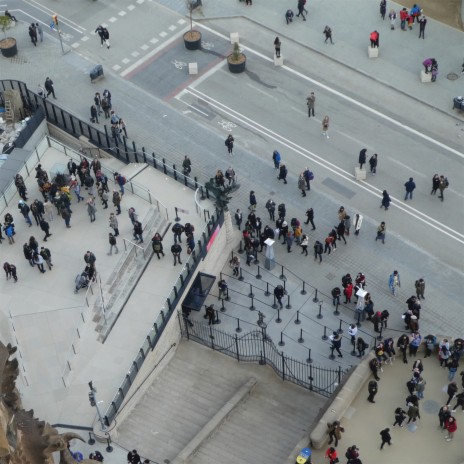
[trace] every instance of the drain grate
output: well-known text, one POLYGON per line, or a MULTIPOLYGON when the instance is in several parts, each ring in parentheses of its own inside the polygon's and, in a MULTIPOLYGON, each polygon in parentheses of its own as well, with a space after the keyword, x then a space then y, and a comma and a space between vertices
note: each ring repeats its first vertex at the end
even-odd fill
POLYGON ((447 74, 448 81, 449 80, 453 81, 458 79, 459 77, 459 75, 455 73, 451 73, 447 74))
POLYGON ((22 55, 19 54, 12 58, 10 58, 10 62, 16 64, 24 64, 28 63, 27 59, 22 55))

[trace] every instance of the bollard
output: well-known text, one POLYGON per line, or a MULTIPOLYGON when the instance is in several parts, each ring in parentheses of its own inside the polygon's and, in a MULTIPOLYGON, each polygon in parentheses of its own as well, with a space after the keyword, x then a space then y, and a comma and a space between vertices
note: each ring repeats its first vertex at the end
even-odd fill
POLYGON ((281 276, 280 274, 280 279, 284 281, 286 280, 286 276, 284 274, 284 267, 283 265, 281 266, 282 272, 281 276))
POLYGON ((264 357, 263 358, 263 354, 261 350, 260 352, 260 356, 259 365, 265 365, 266 363, 266 361, 264 357))
POLYGON ((226 309, 224 305, 224 300, 222 297, 221 301, 222 305, 220 309, 221 312, 225 312, 226 310, 226 309))
POLYGON ((297 317, 295 321, 293 322, 298 325, 302 322, 299 320, 299 309, 297 312, 297 317))
POLYGON ((269 291, 269 283, 267 283, 266 286, 266 291, 264 293, 265 296, 269 296, 272 294, 269 291))
POLYGON ((303 287, 301 291, 300 292, 301 295, 306 295, 307 293, 305 289, 305 281, 303 281, 303 287))
POLYGON ((332 313, 336 316, 340 315, 340 312, 338 310, 339 303, 337 299, 336 306, 336 308, 334 312, 332 313))
POLYGON ((362 325, 360 321, 361 316, 361 312, 358 311, 357 327, 361 327, 362 325))
POLYGON ((252 312, 253 311, 256 309, 254 305, 254 299, 255 298, 251 297, 251 304, 249 308, 252 312))
POLYGON ((342 324, 342 320, 338 321, 340 322, 339 326, 338 333, 341 334, 343 333, 342 324))
POLYGON ((322 303, 324 302, 320 301, 319 304, 319 314, 317 316, 318 319, 322 319, 323 317, 323 315, 321 313, 322 307, 322 303))
POLYGON ((313 391, 313 381, 314 379, 312 370, 312 366, 311 365, 309 366, 310 370, 310 376, 309 374, 308 379, 310 383, 309 387, 310 391, 313 391))
POLYGON ((285 342, 283 340, 283 332, 281 332, 280 342, 279 340, 278 345, 280 346, 284 346, 285 344, 285 342))
POLYGON ((290 295, 288 295, 287 298, 287 302, 286 309, 291 309, 292 307, 290 303, 290 295))
POLYGON ((249 298, 253 298, 254 296, 252 286, 252 284, 250 284, 250 291, 248 295, 249 298))
POLYGON ((306 361, 306 362, 310 364, 314 362, 313 361, 311 357, 311 349, 308 349, 308 357, 306 361))
POLYGON ((242 330, 240 326, 240 321, 237 317, 237 326, 235 330, 238 333, 242 332, 242 330))
POLYGON ((315 295, 312 301, 315 303, 319 302, 318 301, 318 295, 317 297, 318 293, 318 291, 316 288, 315 295))
POLYGON ((175 207, 175 221, 178 222, 182 219, 178 216, 178 209, 179 208, 175 207))
POLYGON ((226 296, 225 300, 228 301, 232 300, 231 299, 229 295, 229 290, 227 286, 226 291, 226 296))
POLYGON ((272 306, 273 309, 277 309, 278 307, 276 300, 276 296, 274 294, 274 302, 272 306))
POLYGON ((215 314, 216 316, 214 320, 213 319, 213 324, 220 324, 221 322, 221 320, 219 318, 219 314, 218 310, 215 310, 215 314))
POLYGON ((256 276, 255 275, 256 279, 261 280, 262 276, 260 273, 260 267, 258 264, 258 272, 256 276))
POLYGON ((240 244, 238 252, 239 254, 243 254, 244 252, 242 240, 240 240, 240 244))
POLYGON ((109 454, 110 453, 113 451, 113 447, 111 445, 111 439, 109 436, 107 439, 107 445, 106 450, 109 454))
POLYGON ((277 313, 278 311, 277 319, 274 321, 277 323, 281 323, 282 321, 282 319, 280 317, 280 308, 278 308, 277 313))
POLYGON ((380 332, 378 336, 377 335, 377 340, 380 341, 382 341, 383 337, 382 334, 383 326, 380 326, 380 332))
POLYGON ((264 321, 264 314, 260 311, 258 311, 258 318, 257 325, 261 327, 263 325, 264 321))
POLYGON ((298 340, 299 343, 304 343, 303 333, 303 329, 300 329, 300 338, 298 340))
POLYGON ((243 281, 244 279, 243 275, 242 274, 242 269, 240 268, 239 276, 238 279, 239 281, 243 281))
POLYGON ((91 445, 95 444, 95 440, 92 436, 91 432, 89 432, 89 439, 87 443, 90 445, 91 445))
POLYGON ((255 250, 254 255, 255 258, 254 259, 253 263, 256 265, 260 264, 259 263, 258 257, 257 250, 255 250))
POLYGON ((327 332, 327 328, 328 327, 324 326, 324 335, 322 336, 322 340, 328 340, 328 337, 326 333, 327 332))
POLYGON ((329 355, 329 359, 334 360, 335 358, 334 353, 333 355, 334 351, 334 350, 335 349, 331 348, 331 354, 329 355))

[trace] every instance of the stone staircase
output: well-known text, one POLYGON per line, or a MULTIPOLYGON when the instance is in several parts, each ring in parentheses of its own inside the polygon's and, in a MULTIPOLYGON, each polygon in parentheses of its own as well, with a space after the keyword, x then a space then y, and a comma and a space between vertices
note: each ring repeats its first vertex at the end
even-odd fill
POLYGON ((123 251, 122 255, 103 288, 103 299, 101 295, 96 299, 93 309, 93 321, 97 323, 95 330, 99 333, 98 341, 104 342, 125 305, 131 293, 149 261, 153 253, 151 245, 151 238, 157 231, 162 235, 169 225, 165 217, 160 213, 151 207, 141 224, 145 224, 143 233, 144 241, 140 247, 132 243, 127 242, 127 249, 123 251), (104 315, 103 312, 103 306, 102 301, 104 301, 104 315))
POLYGON ((319 411, 325 399, 286 382, 282 382, 269 367, 242 363, 191 341, 181 341, 175 355, 167 366, 155 380, 135 407, 117 428, 117 442, 128 449, 137 449, 140 455, 159 462, 207 464, 220 462, 241 463, 248 464, 253 462, 282 464, 319 411), (255 385, 238 401, 234 401, 238 391, 251 382, 255 385), (221 420, 217 420, 218 412, 233 403, 221 420), (184 450, 194 450, 195 454, 189 455, 184 450), (211 423, 217 424, 212 429, 211 423))

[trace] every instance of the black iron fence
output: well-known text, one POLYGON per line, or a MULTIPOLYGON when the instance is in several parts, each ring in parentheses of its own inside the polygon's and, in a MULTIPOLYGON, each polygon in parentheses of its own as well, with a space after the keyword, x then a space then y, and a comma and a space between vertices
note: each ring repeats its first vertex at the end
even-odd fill
POLYGON ((265 328, 255 330, 242 334, 230 334, 208 325, 196 321, 186 320, 182 314, 178 313, 182 336, 190 340, 195 341, 234 358, 238 361, 256 362, 262 365, 268 365, 283 379, 327 397, 332 395, 350 369, 344 369, 340 366, 334 369, 330 368, 315 366, 310 362, 303 362, 284 355, 284 353, 279 351, 267 335, 265 328))

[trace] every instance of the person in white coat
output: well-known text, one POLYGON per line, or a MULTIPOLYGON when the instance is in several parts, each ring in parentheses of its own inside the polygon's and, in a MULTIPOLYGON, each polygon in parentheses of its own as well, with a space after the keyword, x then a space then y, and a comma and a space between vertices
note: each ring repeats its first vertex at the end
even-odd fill
POLYGON ((361 214, 357 213, 355 217, 354 223, 355 231, 355 235, 358 236, 362 225, 363 217, 361 214))

